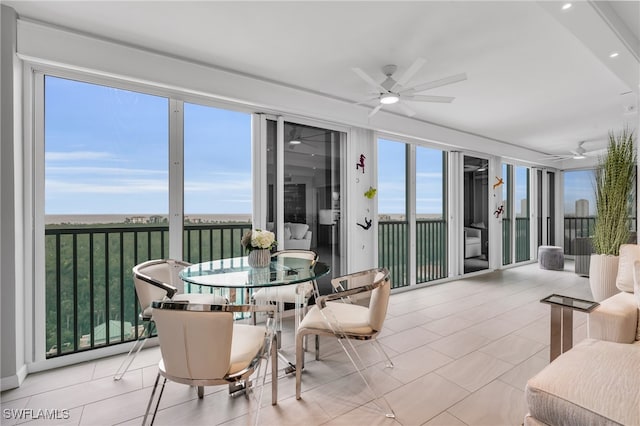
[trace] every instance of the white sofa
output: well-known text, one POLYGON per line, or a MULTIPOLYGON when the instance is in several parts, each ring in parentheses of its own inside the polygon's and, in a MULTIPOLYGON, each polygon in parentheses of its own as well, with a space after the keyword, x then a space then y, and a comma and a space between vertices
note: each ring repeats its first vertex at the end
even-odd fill
POLYGON ((297 249, 310 250, 311 245, 312 233, 309 229, 309 225, 300 223, 284 223, 284 238, 283 245, 284 249, 297 249))
POLYGON ((524 420, 524 426, 557 425, 640 425, 640 288, 638 281, 640 277, 640 260, 634 263, 635 273, 634 293, 623 291, 601 302, 599 306, 588 315, 588 338, 560 356, 527 382, 525 396, 529 411, 524 420))

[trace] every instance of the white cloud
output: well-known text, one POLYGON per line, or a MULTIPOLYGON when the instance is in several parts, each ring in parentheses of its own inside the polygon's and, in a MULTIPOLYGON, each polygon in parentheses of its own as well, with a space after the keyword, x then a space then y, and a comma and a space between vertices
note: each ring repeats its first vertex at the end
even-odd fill
POLYGON ((47 174, 66 175, 72 174, 78 176, 79 174, 92 176, 101 175, 114 175, 118 176, 127 175, 162 175, 167 176, 167 170, 140 169, 109 167, 88 167, 84 166, 72 167, 61 167, 49 166, 46 168, 47 174))
POLYGON ((168 183, 166 180, 142 179, 128 179, 92 182, 63 181, 51 179, 46 179, 45 186, 45 191, 50 195, 56 193, 89 194, 147 194, 152 192, 157 193, 168 193, 168 183))
POLYGON ((440 172, 417 172, 416 174, 416 178, 435 179, 441 180, 442 178, 442 173, 440 172))
POLYGON ((92 151, 75 151, 71 152, 45 152, 45 161, 76 161, 80 160, 84 161, 91 160, 98 160, 117 159, 114 155, 108 152, 92 151))
POLYGON ((227 192, 231 191, 236 192, 246 192, 251 193, 252 189, 252 184, 250 179, 238 180, 218 180, 214 179, 210 181, 190 181, 185 183, 185 187, 184 189, 185 193, 206 192, 227 192))

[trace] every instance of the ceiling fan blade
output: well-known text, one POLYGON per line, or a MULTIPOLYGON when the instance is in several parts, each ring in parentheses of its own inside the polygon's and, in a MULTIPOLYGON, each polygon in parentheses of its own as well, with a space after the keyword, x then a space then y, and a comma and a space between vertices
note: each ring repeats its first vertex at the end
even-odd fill
POLYGON ((359 68, 352 68, 353 71, 362 79, 366 82, 373 87, 374 87, 384 93, 388 92, 381 84, 377 82, 371 77, 359 68))
POLYGON ((410 108, 405 105, 401 102, 400 101, 397 105, 407 116, 411 117, 415 116, 416 113, 410 108))
POLYGON ((445 103, 451 103, 456 97, 437 96, 423 95, 411 95, 402 97, 402 99, 410 101, 430 102, 445 103))
POLYGON ((375 96, 353 103, 355 105, 360 105, 367 104, 373 101, 377 101, 379 100, 379 96, 375 96))
POLYGON ((376 114, 382 107, 384 105, 380 104, 376 106, 368 115, 369 118, 376 114))
POLYGON ((405 72, 396 82, 393 87, 389 90, 392 91, 399 86, 405 86, 407 83, 415 74, 425 63, 425 59, 421 58, 417 58, 416 60, 405 72))
POLYGON ((401 91, 400 94, 409 94, 418 93, 427 90, 458 82, 463 81, 467 79, 466 73, 461 73, 437 80, 421 84, 401 91))

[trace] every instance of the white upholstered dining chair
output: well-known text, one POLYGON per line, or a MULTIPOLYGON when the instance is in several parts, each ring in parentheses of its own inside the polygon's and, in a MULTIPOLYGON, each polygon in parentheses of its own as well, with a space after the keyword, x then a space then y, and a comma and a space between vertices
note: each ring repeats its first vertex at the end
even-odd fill
POLYGON ((162 386, 156 401, 151 423, 155 420, 165 386, 167 380, 196 387, 198 398, 204 398, 204 386, 225 385, 236 385, 233 389, 237 391, 249 392, 257 399, 255 423, 257 424, 264 385, 269 364, 271 364, 272 392, 272 404, 277 405, 277 351, 271 318, 275 309, 270 306, 219 304, 193 304, 183 301, 178 302, 169 300, 152 302, 153 317, 156 324, 162 357, 158 365, 158 374, 147 407, 142 425, 146 424, 156 393, 160 379, 163 376, 162 386), (264 312, 270 315, 264 325, 236 324, 234 315, 246 313, 264 312), (259 390, 257 398, 255 394, 256 386, 249 386, 249 381, 255 374, 259 390))
MULTIPOLYGON (((263 304, 274 303, 277 307, 276 320, 278 324, 278 330, 281 330, 282 313, 284 312, 284 304, 294 304, 296 315, 295 319, 296 329, 302 317, 308 312, 309 301, 312 295, 318 297, 317 285, 315 281, 311 281, 283 286, 279 286, 274 289, 260 289, 251 296, 254 303, 263 304)), ((271 255, 272 260, 296 259, 300 259, 309 261, 309 268, 313 268, 318 260, 318 256, 316 252, 310 250, 294 249, 277 251, 271 255)), ((286 372, 293 372, 293 367, 286 372)))
MULTIPOLYGON (((337 338, 341 346, 363 380, 366 386, 375 397, 376 404, 380 406, 377 401, 381 400, 384 406, 385 416, 394 418, 395 414, 384 398, 377 395, 362 372, 367 370, 351 340, 360 340, 371 341, 385 357, 388 367, 393 367, 393 363, 376 338, 382 329, 387 311, 391 286, 389 271, 385 268, 376 268, 335 278, 330 281, 334 288, 334 293, 318 297, 316 303, 302 320, 296 332, 296 398, 301 399, 301 384, 305 353, 303 343, 304 337, 310 334, 332 336, 337 338), (348 343, 349 349, 344 345, 348 343)), ((319 360, 319 352, 316 348, 316 360, 319 360)))
POLYGON ((120 380, 129 368, 137 355, 143 347, 153 330, 152 305, 153 300, 164 300, 169 299, 187 301, 194 303, 219 304, 227 303, 227 298, 210 294, 184 293, 184 283, 179 277, 179 272, 186 267, 190 266, 190 263, 172 259, 154 259, 138 264, 132 268, 135 291, 141 310, 139 315, 143 325, 143 329, 138 338, 120 365, 114 376, 114 380, 120 380))

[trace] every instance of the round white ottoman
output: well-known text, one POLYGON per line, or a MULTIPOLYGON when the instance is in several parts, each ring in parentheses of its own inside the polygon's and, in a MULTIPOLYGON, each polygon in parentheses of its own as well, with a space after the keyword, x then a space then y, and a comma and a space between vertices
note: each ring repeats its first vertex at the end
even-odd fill
POLYGON ((543 246, 538 247, 538 260, 540 269, 555 270, 564 270, 564 256, 562 247, 556 246, 543 246))

